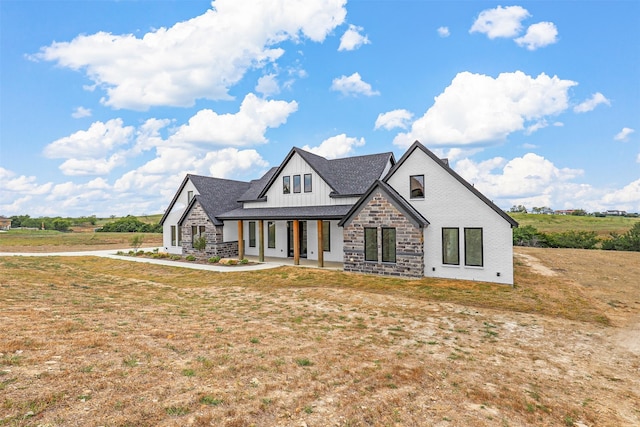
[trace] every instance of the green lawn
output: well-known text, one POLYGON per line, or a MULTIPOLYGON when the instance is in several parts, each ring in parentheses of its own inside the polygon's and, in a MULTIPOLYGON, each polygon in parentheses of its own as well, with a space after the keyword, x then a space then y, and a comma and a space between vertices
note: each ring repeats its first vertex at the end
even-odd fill
POLYGON ((640 218, 620 217, 610 216, 606 217, 559 215, 528 214, 520 213, 509 213, 510 216, 518 222, 520 227, 531 225, 541 232, 547 233, 556 232, 563 232, 571 230, 578 231, 594 231, 601 237, 608 236, 611 232, 624 233, 633 227, 635 223, 640 222, 640 218))

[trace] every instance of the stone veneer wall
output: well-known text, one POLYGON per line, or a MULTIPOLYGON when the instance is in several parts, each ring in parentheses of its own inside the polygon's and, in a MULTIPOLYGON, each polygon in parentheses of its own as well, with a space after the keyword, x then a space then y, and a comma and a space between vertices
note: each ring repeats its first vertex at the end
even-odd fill
POLYGON ((388 275, 412 277, 424 277, 424 257, 423 230, 409 221, 380 191, 376 191, 369 202, 362 207, 360 211, 343 230, 344 248, 344 271, 388 275), (381 244, 381 231, 382 227, 396 228, 396 263, 382 263, 381 244), (378 231, 378 261, 364 261, 364 227, 376 227, 378 231))
POLYGON ((182 249, 183 255, 188 255, 201 256, 202 253, 192 247, 192 226, 205 226, 205 235, 207 242, 205 253, 206 257, 220 256, 221 258, 238 257, 238 242, 223 242, 222 226, 216 226, 210 220, 201 205, 196 202, 183 223, 182 230, 182 249))

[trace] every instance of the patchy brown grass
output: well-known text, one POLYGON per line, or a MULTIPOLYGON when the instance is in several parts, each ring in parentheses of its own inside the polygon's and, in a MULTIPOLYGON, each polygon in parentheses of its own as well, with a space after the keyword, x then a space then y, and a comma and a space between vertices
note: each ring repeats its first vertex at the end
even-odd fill
POLYGON ((120 249, 130 247, 132 236, 143 235, 143 246, 147 247, 162 246, 162 233, 128 233, 96 232, 84 230, 69 232, 62 232, 47 230, 12 230, 0 234, 0 251, 9 253, 34 252, 38 253, 68 251, 84 251, 114 249, 120 249))
POLYGON ((293 267, 247 273, 216 273, 90 257, 76 258, 0 258, 0 425, 105 426, 332 426, 485 426, 566 425, 631 426, 640 423, 640 354, 620 340, 624 332, 640 323, 639 254, 586 251, 525 249, 524 253, 558 273, 545 277, 516 257, 516 287, 443 280, 403 280, 293 267))

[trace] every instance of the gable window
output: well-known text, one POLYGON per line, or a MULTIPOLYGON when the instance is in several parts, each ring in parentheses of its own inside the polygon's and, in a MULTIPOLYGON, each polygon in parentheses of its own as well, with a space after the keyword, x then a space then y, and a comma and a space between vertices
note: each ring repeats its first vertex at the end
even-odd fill
POLYGON ((365 257, 365 261, 378 261, 377 240, 377 228, 372 228, 364 227, 364 235, 365 257))
POLYGON ((276 246, 276 229, 275 222, 271 221, 267 221, 268 237, 268 248, 275 248, 276 246))
POLYGON ((330 233, 330 221, 323 221, 323 226, 322 224, 323 232, 323 250, 324 252, 328 252, 332 249, 330 249, 331 244, 330 233))
POLYGON ((382 228, 382 262, 396 263, 396 228, 382 228))
POLYGON ((420 198, 424 198, 424 175, 414 175, 410 177, 410 198, 413 199, 420 198))
POLYGON ((255 247, 256 245, 256 225, 255 221, 250 221, 249 224, 249 247, 255 247))
POLYGON ((443 264, 459 265, 459 228, 442 228, 442 244, 443 264))
POLYGON ((483 266, 483 228, 464 228, 465 250, 465 265, 470 266, 483 266))
POLYGON ((296 193, 300 193, 301 191, 301 176, 299 175, 294 175, 293 178, 293 192, 296 193))
POLYGON ((312 192, 312 174, 304 174, 304 192, 312 192))
POLYGON ((187 194, 187 203, 190 203, 193 198, 194 194, 194 192, 192 191, 188 191, 187 194))
POLYGON ((291 187, 290 186, 290 176, 283 176, 283 194, 290 194, 291 187))

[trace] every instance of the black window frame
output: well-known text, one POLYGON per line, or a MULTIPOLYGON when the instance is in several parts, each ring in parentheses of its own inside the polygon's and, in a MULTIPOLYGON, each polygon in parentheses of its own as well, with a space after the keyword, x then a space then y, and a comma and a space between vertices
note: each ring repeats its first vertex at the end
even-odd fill
POLYGON ((330 252, 331 244, 331 232, 330 221, 323 221, 323 252, 330 252))
POLYGON ((458 227, 442 227, 442 263, 446 265, 460 265, 460 235, 459 231, 460 231, 458 227), (447 249, 446 245, 448 241, 445 236, 447 233, 447 231, 455 231, 457 238, 455 244, 455 250, 457 258, 456 262, 449 262, 447 255, 447 249))
POLYGON ((188 202, 186 203, 190 203, 194 196, 194 192, 193 190, 189 190, 188 192, 187 190, 187 196, 188 202))
POLYGON ((249 247, 256 247, 256 222, 254 221, 249 221, 249 247))
POLYGON ((410 199, 423 199, 425 198, 424 191, 424 174, 420 174, 422 175, 412 175, 409 177, 410 181, 409 183, 410 195, 410 199), (420 184, 422 186, 419 189, 419 194, 414 195, 414 191, 418 189, 414 190, 413 185, 414 181, 420 184))
POLYGON ((303 183, 304 191, 305 193, 309 193, 312 192, 312 174, 310 173, 308 174, 304 174, 303 179, 303 183), (308 181, 307 183, 307 179, 308 177, 308 181))
POLYGON ((171 246, 179 246, 175 243, 177 243, 177 228, 179 228, 175 225, 171 225, 171 246))
POLYGON ((297 174, 299 175, 293 175, 293 193, 301 193, 301 175, 297 174))
POLYGON ((283 176, 283 194, 290 194, 291 192, 291 181, 290 176, 283 176))
POLYGON ((378 238, 377 227, 364 227, 364 260, 370 262, 378 262, 378 238), (373 243, 374 253, 373 251, 374 257, 367 256, 373 253, 367 250, 371 243, 373 243), (372 238, 373 236, 374 242, 368 242, 368 239, 372 238))
POLYGON ((267 221, 268 243, 267 247, 270 248, 276 248, 276 225, 274 221, 267 221))
POLYGON ((397 242, 396 239, 396 228, 390 227, 382 227, 381 232, 382 261, 384 263, 396 263, 397 242), (393 244, 389 244, 387 241, 391 234, 393 237, 393 244))
POLYGON ((465 266, 478 267, 484 267, 484 252, 483 245, 484 247, 483 237, 483 228, 479 227, 464 227, 464 234, 465 250, 464 248, 465 256, 465 266), (480 231, 480 236, 479 241, 480 263, 478 264, 470 263, 469 258, 473 259, 475 257, 469 256, 469 247, 473 248, 473 242, 470 244, 468 231, 480 231))

